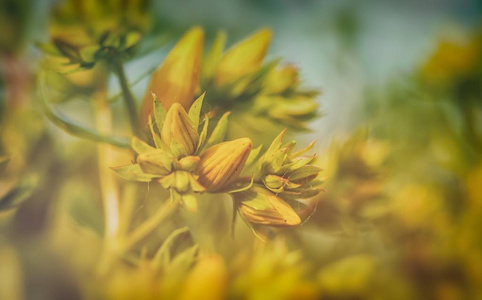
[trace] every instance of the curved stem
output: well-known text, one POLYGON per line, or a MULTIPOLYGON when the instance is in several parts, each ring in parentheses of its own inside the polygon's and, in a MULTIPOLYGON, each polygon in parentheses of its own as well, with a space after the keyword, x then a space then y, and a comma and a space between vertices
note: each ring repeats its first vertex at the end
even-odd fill
POLYGON ((45 79, 40 75, 39 87, 40 85, 40 96, 38 97, 39 101, 38 102, 42 110, 47 118, 54 124, 58 127, 71 134, 78 137, 98 142, 110 144, 117 147, 126 148, 130 148, 130 142, 128 138, 124 137, 117 137, 104 134, 88 128, 85 128, 80 125, 76 124, 65 116, 60 115, 58 112, 54 112, 46 102, 47 97, 46 92, 45 79))
POLYGON ((125 73, 124 67, 121 60, 114 60, 112 63, 114 71, 119 79, 119 84, 120 84, 127 110, 130 124, 131 128, 133 134, 139 137, 142 137, 142 133, 140 129, 140 124, 137 111, 136 104, 134 97, 131 92, 129 86, 125 73))

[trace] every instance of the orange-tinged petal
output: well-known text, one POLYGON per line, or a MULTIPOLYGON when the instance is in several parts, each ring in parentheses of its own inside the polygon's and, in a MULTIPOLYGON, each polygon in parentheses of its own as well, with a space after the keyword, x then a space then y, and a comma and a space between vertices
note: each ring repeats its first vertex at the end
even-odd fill
POLYGON ((268 49, 272 34, 271 30, 267 29, 262 29, 246 39, 231 47, 224 55, 218 65, 215 75, 215 83, 220 84, 227 83, 256 70, 260 67, 268 49))
POLYGON ((248 137, 226 142, 215 145, 209 148, 203 152, 197 169, 199 176, 198 181, 210 192, 216 192, 233 182, 240 174, 246 162, 252 147, 252 142, 248 137))
POLYGON ((174 103, 179 103, 187 110, 188 110, 194 98, 195 90, 199 82, 203 52, 204 32, 200 27, 194 27, 184 35, 170 52, 158 69, 154 72, 143 102, 141 113, 141 120, 145 125, 152 110, 152 98, 151 91, 155 94, 166 109, 167 110, 174 103))
POLYGON ((239 207, 240 211, 249 222, 257 224, 273 226, 295 226, 301 224, 301 219, 289 204, 271 192, 261 187, 253 187, 252 189, 241 193, 234 194, 234 199, 239 202, 239 207))

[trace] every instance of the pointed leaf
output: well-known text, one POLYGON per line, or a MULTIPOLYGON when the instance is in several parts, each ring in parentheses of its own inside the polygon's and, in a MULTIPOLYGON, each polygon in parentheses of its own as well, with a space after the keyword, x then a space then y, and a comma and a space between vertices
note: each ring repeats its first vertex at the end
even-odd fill
POLYGON ((228 126, 228 117, 230 113, 231 112, 225 112, 218 122, 211 135, 208 140, 206 148, 224 141, 227 132, 228 126))
POLYGON ((205 92, 200 96, 198 97, 192 105, 188 113, 189 117, 193 124, 196 131, 198 130, 199 122, 200 115, 203 103, 203 100, 205 96, 205 92))
POLYGON ((151 92, 153 99, 153 100, 154 120, 157 126, 158 130, 158 132, 162 132, 162 129, 166 116, 167 113, 164 107, 160 102, 157 97, 153 92, 151 92))
POLYGON ((135 181, 146 182, 150 182, 153 178, 160 177, 157 175, 147 174, 143 172, 139 165, 137 164, 133 164, 129 165, 110 168, 114 171, 121 177, 128 180, 135 181))
POLYGON ((291 154, 292 157, 297 157, 302 155, 313 148, 316 142, 316 140, 313 140, 308 146, 296 152, 291 154))
POLYGON ((262 144, 254 149, 252 149, 250 154, 247 159, 246 164, 248 166, 254 163, 254 162, 258 157, 262 148, 262 144))
POLYGON ((157 149, 149 145, 145 142, 134 136, 131 140, 131 146, 134 151, 138 154, 140 154, 151 151, 157 149))
POLYGON ((171 259, 171 250, 174 246, 177 240, 185 236, 190 233, 190 229, 186 226, 176 230, 171 233, 163 243, 154 256, 152 262, 154 270, 159 270, 159 268, 168 266, 171 259))

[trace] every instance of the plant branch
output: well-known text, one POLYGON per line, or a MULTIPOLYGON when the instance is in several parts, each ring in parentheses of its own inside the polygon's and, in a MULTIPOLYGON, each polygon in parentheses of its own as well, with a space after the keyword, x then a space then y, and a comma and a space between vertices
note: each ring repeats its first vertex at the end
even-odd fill
POLYGON ((39 104, 46 117, 54 124, 68 133, 75 136, 97 142, 105 143, 110 144, 117 147, 126 148, 130 148, 130 142, 128 138, 124 137, 117 137, 104 134, 98 132, 92 129, 86 128, 80 125, 76 124, 71 120, 50 108, 50 107, 46 102, 47 97, 46 92, 45 79, 40 75, 40 89, 39 104))
POLYGON ((136 106, 136 102, 130 90, 128 82, 126 77, 124 68, 121 60, 118 59, 113 61, 113 68, 118 78, 121 88, 123 94, 123 98, 127 109, 129 120, 131 128, 133 134, 139 137, 142 137, 142 132, 140 129, 140 123, 136 106))

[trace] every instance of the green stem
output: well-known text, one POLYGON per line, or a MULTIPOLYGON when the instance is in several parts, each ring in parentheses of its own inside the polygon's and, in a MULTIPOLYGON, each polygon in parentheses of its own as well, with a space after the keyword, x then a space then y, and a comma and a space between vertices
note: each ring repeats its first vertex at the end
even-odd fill
POLYGON ((58 112, 54 112, 46 102, 47 96, 45 89, 46 89, 45 78, 41 75, 39 83, 40 89, 39 104, 46 117, 53 123, 58 127, 71 134, 78 137, 98 142, 110 144, 117 147, 126 148, 130 148, 130 142, 128 138, 122 137, 117 137, 104 134, 98 132, 92 129, 86 128, 80 125, 74 123, 73 121, 62 115, 58 112))
POLYGON ((140 129, 140 123, 136 106, 136 102, 130 90, 128 82, 126 77, 124 68, 121 60, 115 60, 113 63, 114 71, 118 77, 127 110, 131 128, 133 134, 139 137, 142 137, 142 132, 140 129))

